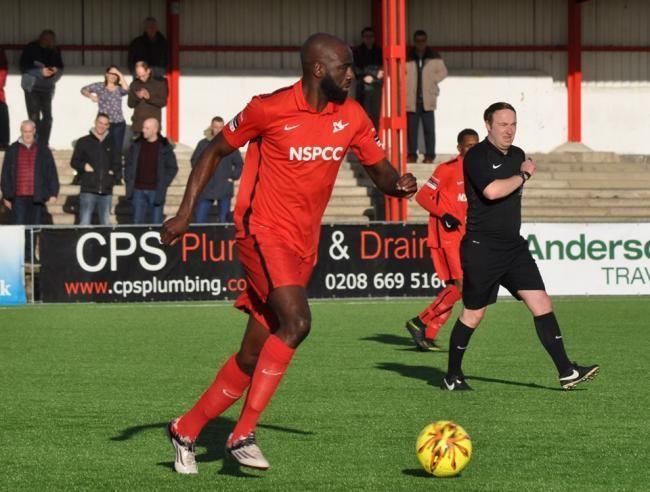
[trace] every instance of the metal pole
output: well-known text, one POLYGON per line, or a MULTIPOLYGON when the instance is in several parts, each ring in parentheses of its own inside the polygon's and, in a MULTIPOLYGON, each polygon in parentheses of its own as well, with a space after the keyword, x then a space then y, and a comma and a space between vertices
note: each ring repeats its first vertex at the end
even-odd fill
MULTIPOLYGON (((392 164, 400 174, 407 172, 406 157, 406 115, 405 102, 406 98, 405 79, 406 47, 405 22, 405 0, 382 0, 382 29, 384 69, 385 70, 381 126, 388 156, 392 164)), ((386 204, 386 221, 406 221, 408 217, 406 200, 387 197, 386 204)))
POLYGON ((179 77, 180 71, 179 67, 180 39, 180 23, 179 19, 180 1, 176 0, 167 0, 167 29, 169 38, 170 54, 170 63, 168 77, 169 92, 168 97, 166 118, 167 120, 167 135, 173 142, 178 142, 179 138, 179 77))
POLYGON ((567 58, 568 62, 567 85, 568 119, 568 141, 573 142, 581 142, 581 84, 582 80, 581 63, 581 54, 582 50, 581 35, 581 6, 579 1, 575 0, 568 0, 568 49, 567 58))

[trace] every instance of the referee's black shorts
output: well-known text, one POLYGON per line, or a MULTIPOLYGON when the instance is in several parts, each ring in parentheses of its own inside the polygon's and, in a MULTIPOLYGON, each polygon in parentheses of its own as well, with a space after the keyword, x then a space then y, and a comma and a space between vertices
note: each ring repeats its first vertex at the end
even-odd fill
POLYGON ((464 238, 461 244, 461 262, 464 276, 462 297, 465 307, 469 309, 479 309, 496 302, 499 286, 504 286, 516 299, 521 300, 517 293, 521 290, 545 290, 544 283, 535 261, 530 253, 527 241, 521 237, 516 240, 508 242, 499 242, 469 233, 464 238))

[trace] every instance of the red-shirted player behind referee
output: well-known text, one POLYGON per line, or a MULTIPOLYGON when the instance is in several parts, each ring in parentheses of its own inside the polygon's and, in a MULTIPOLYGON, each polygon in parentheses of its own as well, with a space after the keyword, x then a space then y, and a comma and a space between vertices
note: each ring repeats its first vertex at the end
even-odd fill
POLYGON ((245 466, 267 470, 269 464, 256 442, 255 431, 259 419, 279 384, 297 347, 310 332, 311 318, 306 289, 315 262, 322 216, 329 200, 340 165, 349 147, 353 150, 378 188, 388 195, 409 197, 416 192, 416 179, 410 174, 400 177, 387 160, 373 126, 362 107, 347 96, 354 76, 351 50, 342 40, 320 32, 309 37, 301 49, 302 79, 293 85, 253 99, 209 145, 191 174, 178 214, 163 225, 160 238, 164 244, 173 244, 186 231, 199 195, 222 157, 250 141, 234 215, 238 257, 246 272, 249 287, 237 300, 235 305, 250 315, 240 349, 223 366, 213 382, 191 410, 168 424, 169 437, 176 450, 175 470, 180 473, 198 473, 193 444, 205 424, 222 413, 248 391, 241 415, 226 444, 226 453, 245 466))
POLYGON ((435 300, 416 317, 405 323, 419 351, 439 351, 440 347, 434 342, 440 329, 451 315, 454 304, 461 299, 463 273, 460 258, 460 243, 464 235, 467 211, 467 202, 465 194, 463 170, 463 158, 469 149, 478 143, 478 133, 471 129, 464 129, 458 135, 457 139, 459 155, 454 159, 440 164, 429 179, 416 195, 416 201, 430 213, 427 243, 430 249, 435 270, 439 278, 448 284, 438 295, 435 300))

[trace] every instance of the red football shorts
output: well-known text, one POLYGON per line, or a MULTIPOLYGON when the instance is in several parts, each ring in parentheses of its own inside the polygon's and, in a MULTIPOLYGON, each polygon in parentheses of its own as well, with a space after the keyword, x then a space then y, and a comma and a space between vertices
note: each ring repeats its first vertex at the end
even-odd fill
POLYGON ((286 241, 275 237, 252 235, 236 239, 238 258, 244 268, 247 278, 247 289, 235 300, 235 307, 251 315, 269 330, 274 331, 277 326, 277 319, 267 304, 268 296, 273 289, 284 286, 307 286, 315 265, 316 255, 302 256, 286 246, 286 241))
POLYGON ((455 248, 431 248, 431 255, 436 273, 441 280, 448 281, 452 279, 459 280, 463 278, 463 274, 460 257, 460 247, 455 248))

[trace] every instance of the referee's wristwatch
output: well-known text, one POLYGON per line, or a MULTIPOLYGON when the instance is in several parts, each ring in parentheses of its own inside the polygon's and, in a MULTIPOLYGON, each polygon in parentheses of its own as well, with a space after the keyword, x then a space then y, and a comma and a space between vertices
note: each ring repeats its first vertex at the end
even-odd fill
POLYGON ((521 171, 519 174, 522 179, 523 180, 522 185, 526 183, 531 177, 532 176, 531 173, 530 173, 526 171, 521 171))

